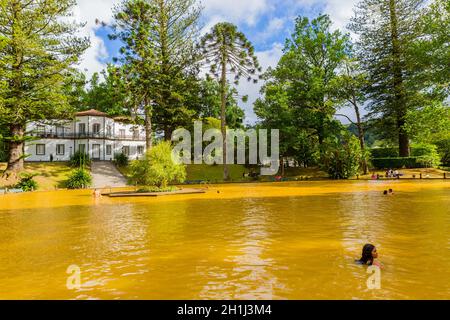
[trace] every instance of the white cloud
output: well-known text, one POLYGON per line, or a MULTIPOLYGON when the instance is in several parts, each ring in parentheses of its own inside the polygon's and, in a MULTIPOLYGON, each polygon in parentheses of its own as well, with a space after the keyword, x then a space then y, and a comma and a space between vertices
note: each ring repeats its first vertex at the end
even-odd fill
POLYGON ((338 28, 342 30, 346 30, 346 27, 350 20, 353 14, 353 9, 360 0, 344 0, 346 1, 338 0, 326 0, 325 12, 329 14, 334 24, 333 28, 338 28))
MULTIPOLYGON (((240 95, 248 95, 249 98, 247 104, 240 103, 245 111, 246 115, 246 122, 251 124, 256 122, 257 118, 253 110, 253 105, 256 100, 260 97, 260 90, 263 83, 259 81, 256 85, 252 82, 247 82, 246 79, 242 79, 241 83, 239 84, 238 89, 240 95)), ((256 54, 264 72, 270 67, 275 67, 282 55, 283 46, 279 43, 275 43, 270 50, 264 51, 256 52, 256 54)))
POLYGON ((261 15, 265 13, 270 9, 269 0, 203 0, 202 4, 204 8, 204 15, 208 17, 220 17, 224 20, 235 23, 245 23, 250 26, 253 26, 261 15))
POLYGON ((96 23, 96 19, 109 23, 112 19, 112 9, 114 5, 119 0, 77 0, 77 5, 74 10, 74 16, 77 21, 87 23, 80 32, 80 35, 89 37, 91 42, 91 46, 85 53, 79 66, 79 69, 85 72, 89 78, 94 72, 99 72, 105 68, 105 64, 100 61, 107 58, 108 58, 108 53, 103 39, 95 35, 95 31, 100 27, 96 23))

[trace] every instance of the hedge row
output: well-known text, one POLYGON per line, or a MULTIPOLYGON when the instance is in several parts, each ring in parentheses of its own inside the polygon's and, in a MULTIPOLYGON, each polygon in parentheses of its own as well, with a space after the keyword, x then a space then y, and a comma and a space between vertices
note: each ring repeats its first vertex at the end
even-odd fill
POLYGON ((375 149, 371 149, 371 157, 374 158, 394 158, 399 157, 399 149, 397 148, 373 148, 375 149))
POLYGON ((408 157, 404 158, 397 157, 393 158, 374 158, 371 160, 372 164, 373 167, 377 169, 387 169, 408 168, 416 168, 421 166, 418 161, 418 157, 408 157))
MULTIPOLYGON (((371 154, 372 158, 398 158, 399 156, 399 152, 398 148, 373 148, 375 149, 371 149, 371 154)), ((432 152, 429 148, 423 147, 415 147, 411 148, 411 156, 414 157, 424 156, 429 155, 431 151, 432 152)))

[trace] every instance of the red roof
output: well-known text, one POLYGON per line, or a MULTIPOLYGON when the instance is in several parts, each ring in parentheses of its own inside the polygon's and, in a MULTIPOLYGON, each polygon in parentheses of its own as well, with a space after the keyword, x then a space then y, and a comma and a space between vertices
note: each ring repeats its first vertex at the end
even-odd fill
POLYGON ((76 116, 95 116, 104 117, 108 117, 108 115, 107 114, 94 109, 90 109, 92 110, 84 111, 76 113, 76 116))

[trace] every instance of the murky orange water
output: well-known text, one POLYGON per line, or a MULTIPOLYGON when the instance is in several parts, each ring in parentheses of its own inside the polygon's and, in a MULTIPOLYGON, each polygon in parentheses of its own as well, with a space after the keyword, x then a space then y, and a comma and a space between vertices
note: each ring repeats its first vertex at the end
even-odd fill
POLYGON ((450 299, 450 181, 429 182, 398 181, 389 183, 376 182, 319 182, 233 185, 209 187, 207 194, 159 198, 119 199, 93 199, 88 191, 38 193, 0 196, 0 299, 275 299, 450 299), (381 275, 381 290, 368 290, 366 283, 369 276, 364 267, 353 263, 366 241, 376 244, 385 267, 381 275), (67 268, 72 265, 80 266, 82 287, 71 291, 66 286, 67 268), (385 188, 393 188, 396 195, 387 197, 381 194, 385 188))

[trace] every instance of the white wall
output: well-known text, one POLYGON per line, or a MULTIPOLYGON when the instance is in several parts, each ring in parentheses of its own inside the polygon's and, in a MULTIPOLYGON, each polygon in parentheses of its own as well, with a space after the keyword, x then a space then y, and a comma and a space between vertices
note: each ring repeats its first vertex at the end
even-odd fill
MULTIPOLYGON (((47 136, 36 141, 26 142, 25 147, 25 153, 31 155, 25 160, 30 162, 50 161, 50 155, 53 155, 53 161, 69 161, 71 156, 80 149, 81 144, 85 144, 85 151, 91 158, 100 160, 109 161, 113 160, 115 154, 122 152, 124 146, 129 146, 129 159, 134 160, 144 156, 138 154, 138 146, 142 146, 145 154, 145 130, 143 126, 138 126, 140 140, 132 140, 134 126, 130 124, 126 124, 114 121, 113 119, 104 117, 82 116, 84 117, 77 117, 75 121, 70 122, 64 121, 60 122, 65 128, 64 133, 65 137, 51 138, 47 136), (98 138, 74 139, 74 134, 79 134, 79 123, 85 123, 86 127, 86 134, 93 134, 93 125, 97 123, 101 126, 98 138), (45 144, 45 155, 36 155, 36 144, 45 144), (64 155, 56 155, 56 147, 59 143, 64 145, 64 155), (112 133, 115 138, 103 138, 107 131, 107 126, 111 126, 112 133), (119 139, 120 129, 125 130, 126 139, 119 139), (111 155, 106 154, 108 144, 111 146, 111 155), (99 145, 98 152, 94 150, 95 145, 99 145), (67 139, 68 135, 72 139, 67 139)), ((36 123, 34 122, 27 125, 27 131, 32 132, 36 130, 38 125, 45 125, 45 134, 56 134, 56 123, 50 124, 36 123)))
POLYGON ((26 158, 26 161, 33 161, 37 162, 44 161, 50 161, 51 154, 53 157, 53 161, 69 161, 71 156, 73 153, 73 140, 55 139, 43 139, 41 140, 33 141, 25 143, 25 154, 30 156, 26 158), (36 155, 37 144, 45 144, 45 155, 36 155), (64 145, 64 155, 56 155, 56 146, 59 144, 64 145))

